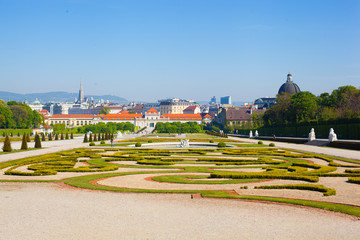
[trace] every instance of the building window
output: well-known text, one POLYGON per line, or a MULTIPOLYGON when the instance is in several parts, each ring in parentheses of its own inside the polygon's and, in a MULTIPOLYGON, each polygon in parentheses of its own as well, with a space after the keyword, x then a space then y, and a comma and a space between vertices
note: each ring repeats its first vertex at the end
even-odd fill
POLYGON ((79 126, 79 121, 77 121, 76 125, 79 126))
POLYGON ((81 125, 83 125, 83 121, 81 121, 81 125))

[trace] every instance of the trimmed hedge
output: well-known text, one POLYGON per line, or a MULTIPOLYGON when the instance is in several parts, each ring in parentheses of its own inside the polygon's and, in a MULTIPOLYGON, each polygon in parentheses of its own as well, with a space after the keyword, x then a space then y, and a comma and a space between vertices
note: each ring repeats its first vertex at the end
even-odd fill
POLYGON ((331 188, 328 188, 322 185, 306 184, 291 184, 287 185, 276 185, 260 186, 256 186, 253 188, 258 189, 287 189, 306 190, 322 192, 324 196, 327 196, 336 195, 336 190, 331 188))

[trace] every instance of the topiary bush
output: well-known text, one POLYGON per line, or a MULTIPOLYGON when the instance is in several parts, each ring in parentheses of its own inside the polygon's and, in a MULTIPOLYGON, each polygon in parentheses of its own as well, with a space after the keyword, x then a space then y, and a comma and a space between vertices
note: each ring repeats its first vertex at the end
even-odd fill
POLYGON ((74 137, 73 138, 73 133, 71 133, 70 138, 73 139, 74 137))
POLYGON ((226 147, 226 143, 224 142, 219 142, 217 146, 220 148, 222 148, 226 147))
POLYGON ((10 139, 8 135, 6 135, 3 147, 3 151, 6 152, 11 152, 12 150, 10 139))
POLYGON ((104 142, 103 140, 99 143, 103 145, 104 143, 105 145, 105 140, 104 142))
POLYGON ((27 135, 27 142, 31 142, 30 136, 28 132, 27 135))
POLYGON ((139 142, 138 141, 135 145, 135 147, 141 147, 143 145, 139 142))
POLYGON ((60 138, 62 140, 64 140, 64 136, 62 132, 60 138))
POLYGON ((48 136, 48 140, 51 141, 52 141, 52 136, 51 132, 48 136))
POLYGON ((86 143, 88 142, 87 133, 86 135, 85 133, 83 142, 86 143))
POLYGON ((260 145, 264 143, 262 141, 258 141, 259 146, 260 145))
POLYGON ((211 140, 208 142, 213 143, 214 143, 214 140, 211 140))
POLYGON ((89 145, 90 146, 95 146, 95 143, 94 142, 90 142, 89 145))
POLYGON ((65 139, 69 139, 69 136, 67 132, 66 131, 65 139))
POLYGON ((42 139, 40 140, 45 141, 46 141, 45 136, 45 134, 44 133, 40 134, 42 135, 42 139))
POLYGON ((275 144, 274 143, 270 143, 269 146, 271 147, 275 147, 275 144))
POLYGON ((26 134, 24 134, 22 139, 22 143, 21 148, 23 150, 27 150, 28 148, 26 137, 26 134))
POLYGON ((153 143, 153 141, 151 140, 149 140, 148 143, 153 143))
POLYGON ((33 147, 37 148, 41 148, 41 143, 40 138, 38 134, 36 134, 35 137, 35 146, 33 147))

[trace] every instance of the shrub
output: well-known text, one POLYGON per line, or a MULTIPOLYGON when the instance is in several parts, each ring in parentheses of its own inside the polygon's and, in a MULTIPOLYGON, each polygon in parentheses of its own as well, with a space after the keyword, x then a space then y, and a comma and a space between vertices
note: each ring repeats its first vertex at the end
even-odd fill
POLYGON ((105 144, 105 141, 101 140, 100 144, 105 144))
POLYGON ((258 141, 259 146, 260 145, 264 143, 262 141, 258 141))
POLYGON ((87 133, 86 135, 85 133, 83 142, 86 143, 88 142, 87 133))
POLYGON ((51 132, 48 136, 48 140, 51 141, 52 141, 52 136, 51 132))
POLYGON ((74 137, 73 138, 73 133, 71 133, 70 138, 73 139, 74 137))
POLYGON ((270 143, 269 146, 271 147, 275 147, 275 144, 274 143, 270 143))
POLYGON ((31 142, 30 136, 28 132, 27 135, 27 142, 31 142))
POLYGON ((40 138, 38 134, 36 134, 35 137, 35 148, 41 148, 41 143, 40 138))
POLYGON ((217 146, 220 148, 222 148, 226 147, 226 143, 224 142, 219 142, 217 146))
POLYGON ((214 143, 214 140, 211 140, 208 142, 213 143, 214 143))
POLYGON ((58 134, 55 135, 55 140, 59 140, 58 134))
POLYGON ((44 133, 40 134, 42 135, 42 141, 46 141, 45 136, 45 134, 44 133))
POLYGON ((26 137, 26 134, 24 134, 22 139, 22 143, 21 148, 23 150, 27 150, 28 148, 26 137))
POLYGON ((143 145, 139 142, 138 141, 135 145, 135 147, 141 147, 143 145))
POLYGON ((88 140, 89 142, 93 142, 92 133, 89 134, 89 139, 88 140))
POLYGON ((153 141, 151 140, 149 140, 148 143, 153 143, 153 141))
POLYGON ((6 135, 4 143, 3 150, 5 152, 11 152, 12 150, 10 139, 8 135, 6 135))
POLYGON ((62 140, 64 140, 64 136, 62 132, 60 138, 62 140))
POLYGON ((89 145, 90 146, 95 146, 95 143, 94 142, 90 142, 89 145))
POLYGON ((97 137, 96 133, 94 133, 93 140, 93 142, 96 142, 97 141, 97 137))

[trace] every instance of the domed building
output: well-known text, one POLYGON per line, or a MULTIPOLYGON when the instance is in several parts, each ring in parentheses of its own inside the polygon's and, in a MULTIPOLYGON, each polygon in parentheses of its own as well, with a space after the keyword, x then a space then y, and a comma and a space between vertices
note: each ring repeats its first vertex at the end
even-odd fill
POLYGON ((287 76, 287 81, 283 84, 282 85, 279 90, 277 94, 288 93, 291 95, 296 94, 294 93, 300 92, 300 89, 298 85, 294 83, 293 83, 292 79, 292 75, 289 73, 287 76))

